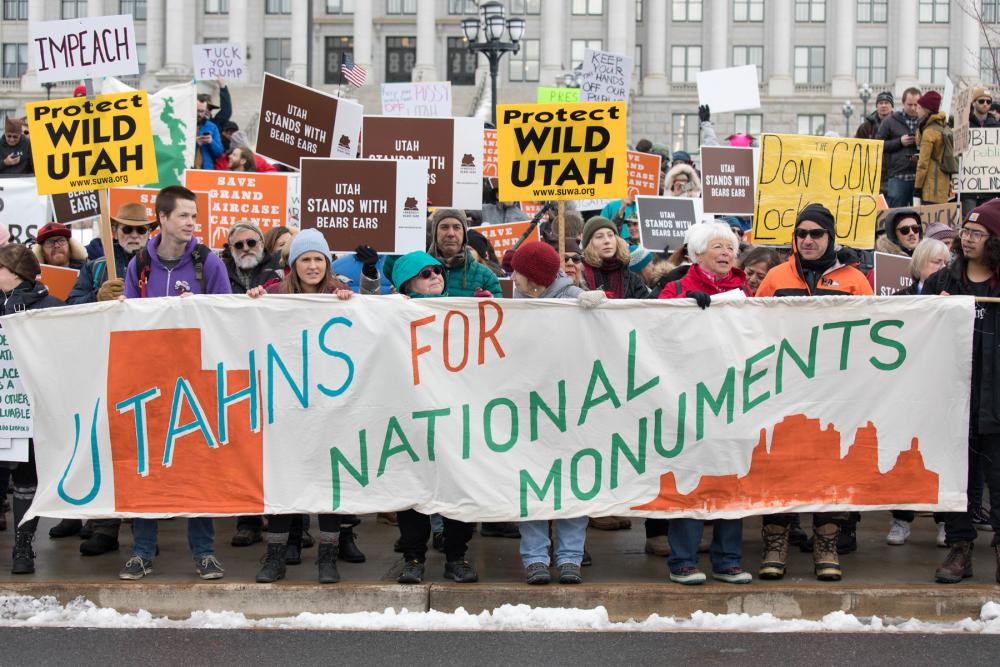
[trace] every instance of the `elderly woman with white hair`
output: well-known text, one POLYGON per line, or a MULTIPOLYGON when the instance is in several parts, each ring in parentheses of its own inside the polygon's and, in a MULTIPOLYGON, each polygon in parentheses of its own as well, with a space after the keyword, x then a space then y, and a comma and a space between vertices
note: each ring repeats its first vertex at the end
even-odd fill
POLYGON ((897 293, 907 295, 918 295, 923 293, 923 284, 929 277, 949 264, 951 260, 951 253, 948 245, 938 239, 930 238, 924 238, 914 248, 910 264, 910 272, 913 283, 907 288, 897 293))
POLYGON ((723 222, 709 222, 695 224, 690 228, 687 238, 687 250, 693 264, 683 278, 666 283, 658 296, 662 299, 677 298, 693 298, 701 308, 706 308, 710 303, 710 296, 734 290, 746 291, 746 276, 736 265, 739 243, 729 226, 723 222))

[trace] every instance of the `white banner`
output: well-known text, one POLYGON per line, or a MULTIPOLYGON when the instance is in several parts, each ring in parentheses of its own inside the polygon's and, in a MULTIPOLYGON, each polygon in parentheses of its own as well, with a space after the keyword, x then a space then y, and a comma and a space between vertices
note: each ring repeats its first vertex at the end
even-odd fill
POLYGON ((0 223, 6 224, 11 234, 10 242, 25 244, 34 239, 39 228, 48 221, 48 197, 38 194, 35 177, 16 177, 14 178, 0 178, 0 223))
POLYGON ((783 511, 908 509, 964 511, 974 304, 969 297, 938 297, 753 299, 699 309, 688 301, 612 301, 590 311, 567 301, 356 297, 346 302, 316 295, 129 300, 17 314, 2 321, 33 405, 39 482, 32 513, 61 518, 326 512, 365 513, 413 508, 465 520, 499 521, 600 515, 734 517, 783 511))

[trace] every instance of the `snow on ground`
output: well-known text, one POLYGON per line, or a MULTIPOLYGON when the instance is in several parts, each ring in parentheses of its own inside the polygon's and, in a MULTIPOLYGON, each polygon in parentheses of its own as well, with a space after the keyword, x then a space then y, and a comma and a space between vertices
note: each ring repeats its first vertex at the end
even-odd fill
POLYGON ((52 596, 38 597, 9 595, 0 597, 0 626, 17 627, 175 628, 184 629, 276 629, 443 631, 625 631, 828 632, 979 633, 1000 634, 1000 603, 988 602, 982 607, 979 619, 967 619, 951 623, 910 620, 886 620, 878 617, 861 618, 839 611, 828 614, 820 620, 782 620, 769 615, 695 613, 689 618, 665 617, 654 614, 642 621, 611 622, 604 606, 591 609, 535 608, 524 605, 507 605, 475 615, 460 609, 453 613, 396 611, 349 613, 302 613, 293 617, 250 619, 238 612, 195 611, 187 619, 175 620, 141 611, 133 614, 100 607, 81 597, 63 606, 52 596))

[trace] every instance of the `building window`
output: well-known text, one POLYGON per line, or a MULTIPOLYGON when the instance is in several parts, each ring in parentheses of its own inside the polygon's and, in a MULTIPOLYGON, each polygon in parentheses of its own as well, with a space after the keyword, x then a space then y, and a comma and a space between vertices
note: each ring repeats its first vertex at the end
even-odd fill
POLYGON ((603 15, 603 0, 572 0, 572 14, 577 15, 603 15))
POLYGON ((794 82, 798 84, 816 84, 825 82, 825 47, 795 47, 794 54, 794 82))
POLYGON ((702 0, 672 0, 672 21, 677 22, 698 22, 702 20, 702 0))
POLYGON ((735 123, 734 130, 738 133, 742 133, 754 136, 759 136, 762 132, 763 118, 763 114, 735 114, 735 123))
POLYGON ((763 81, 763 46, 733 46, 732 66, 756 65, 757 71, 758 81, 763 81))
POLYGON ((1000 0, 982 0, 981 13, 980 13, 983 23, 996 23, 1000 22, 1000 0))
POLYGON ((204 13, 207 14, 223 14, 221 15, 229 14, 229 0, 205 0, 205 8, 204 13))
POLYGON ((291 0, 266 0, 265 7, 265 14, 270 15, 291 15, 291 0))
POLYGON ((638 44, 635 47, 635 67, 637 80, 641 82, 643 78, 643 49, 642 45, 638 44))
POLYGON ((571 70, 582 65, 586 49, 598 50, 602 50, 602 40, 598 39, 591 40, 571 40, 571 70))
POLYGON ((331 15, 344 15, 353 14, 355 9, 355 0, 326 0, 326 14, 331 15))
POLYGON ((862 23, 883 23, 887 22, 888 5, 888 0, 857 0, 857 22, 862 23))
POLYGON ((264 41, 264 71, 275 75, 284 77, 290 65, 291 39, 285 38, 266 38, 264 41))
POLYGON ((885 83, 887 79, 887 47, 856 47, 856 81, 860 84, 869 83, 885 83))
POLYGON ((28 20, 28 15, 27 7, 28 3, 27 0, 4 0, 3 5, 3 16, 4 20, 28 20))
POLYGON ((61 19, 67 19, 84 18, 88 16, 87 5, 87 0, 61 0, 61 19))
POLYGON ((131 14, 134 20, 146 20, 147 16, 147 4, 146 0, 120 0, 119 5, 119 14, 131 14))
POLYGON ((27 69, 27 43, 5 43, 3 46, 3 78, 10 79, 19 78, 24 74, 27 69))
POLYGON ((682 150, 691 153, 697 151, 699 146, 700 132, 700 123, 698 114, 672 113, 671 132, 671 153, 682 150))
POLYGON ((674 46, 671 50, 671 80, 678 83, 683 82, 695 82, 697 72, 701 71, 701 57, 702 55, 700 46, 674 46))
POLYGON ((948 62, 949 56, 947 47, 920 47, 918 51, 918 78, 922 84, 944 84, 947 77, 948 62))
POLYGON ((144 43, 136 43, 136 53, 138 64, 138 75, 141 76, 146 73, 147 61, 147 45, 144 43))
POLYGON ((476 15, 478 14, 477 0, 448 0, 448 13, 452 15, 461 15, 465 14, 476 15))
POLYGON ((821 114, 799 114, 797 117, 797 126, 798 134, 811 135, 819 135, 825 133, 825 116, 821 114))
MULTIPOLYGON (((535 82, 539 81, 540 61, 540 39, 522 39, 521 47, 517 54, 512 54, 509 64, 508 81, 514 81, 535 82)), ((600 40, 596 40, 598 44, 597 48, 600 48, 600 40)))
POLYGON ((455 85, 474 85, 478 55, 469 51, 466 40, 461 37, 449 37, 447 43, 448 81, 455 85))
POLYGON ((825 22, 825 8, 826 4, 825 0, 795 0, 795 20, 799 22, 825 22))
POLYGON ((1000 79, 997 75, 998 70, 997 65, 1000 61, 1000 47, 996 47, 992 49, 992 54, 990 48, 980 48, 980 80, 996 85, 1000 79))
POLYGON ((390 15, 412 15, 416 14, 416 0, 387 0, 387 8, 386 13, 390 15))
POLYGON ((412 72, 416 57, 416 37, 386 37, 386 67, 385 82, 407 82, 412 80, 412 72))
POLYGON ((644 4, 643 0, 636 0, 636 22, 638 23, 643 21, 644 4))
POLYGON ((344 80, 340 70, 340 66, 344 61, 344 56, 353 53, 353 38, 342 36, 325 36, 324 63, 324 84, 342 84, 344 80))
POLYGON ((764 17, 764 4, 763 0, 734 0, 733 5, 733 20, 736 22, 762 22, 764 17))
POLYGON ((541 0, 512 0, 510 4, 510 10, 512 14, 539 15, 541 8, 541 0))
POLYGON ((950 19, 950 13, 949 0, 919 0, 919 22, 924 23, 948 23, 950 19))

